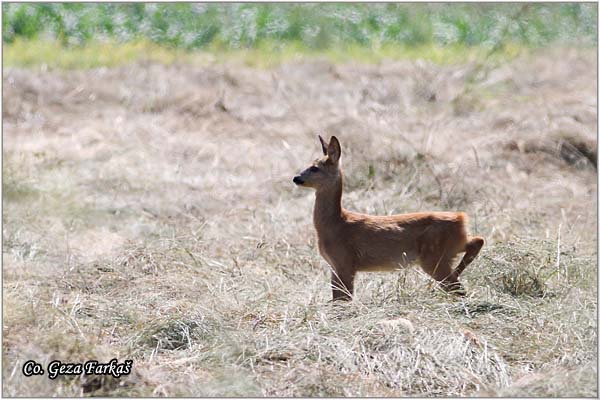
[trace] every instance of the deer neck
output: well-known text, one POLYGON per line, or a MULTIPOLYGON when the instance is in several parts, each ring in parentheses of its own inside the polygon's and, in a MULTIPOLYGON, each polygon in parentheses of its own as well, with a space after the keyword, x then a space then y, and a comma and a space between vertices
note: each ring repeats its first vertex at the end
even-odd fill
POLYGON ((321 188, 316 191, 316 197, 313 215, 313 221, 318 234, 320 236, 327 230, 342 222, 343 220, 343 215, 341 203, 342 193, 342 176, 340 174, 336 184, 326 188, 321 188))

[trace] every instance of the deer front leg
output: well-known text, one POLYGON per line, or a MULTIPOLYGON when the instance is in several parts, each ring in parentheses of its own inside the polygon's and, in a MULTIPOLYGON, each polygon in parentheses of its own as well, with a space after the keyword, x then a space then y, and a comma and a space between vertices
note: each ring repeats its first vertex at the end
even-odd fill
POLYGON ((348 301, 352 300, 353 290, 353 282, 355 273, 347 271, 339 270, 333 267, 332 272, 332 280, 331 278, 332 285, 333 301, 340 300, 348 301))

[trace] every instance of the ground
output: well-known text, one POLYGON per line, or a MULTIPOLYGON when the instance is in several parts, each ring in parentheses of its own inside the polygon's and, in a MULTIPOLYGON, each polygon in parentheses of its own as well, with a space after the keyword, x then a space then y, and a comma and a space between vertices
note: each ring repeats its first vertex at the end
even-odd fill
POLYGON ((42 68, 3 70, 3 395, 8 396, 138 396, 597 396, 597 173, 596 169, 597 63, 595 50, 555 49, 532 52, 509 60, 442 65, 421 61, 393 61, 374 64, 335 63, 316 59, 291 61, 264 70, 235 62, 162 64, 142 61, 121 67, 66 71, 42 68), (344 206, 352 211, 379 214, 442 210, 468 212, 471 233, 486 237, 486 246, 462 276, 468 294, 464 299, 446 295, 417 267, 393 273, 359 274, 353 303, 330 303, 329 269, 318 253, 312 221, 313 192, 293 186, 292 177, 320 154, 317 133, 340 138, 345 179, 344 206), (133 359, 133 373, 121 378, 23 376, 21 369, 26 360, 80 362, 92 359, 106 361, 133 359))

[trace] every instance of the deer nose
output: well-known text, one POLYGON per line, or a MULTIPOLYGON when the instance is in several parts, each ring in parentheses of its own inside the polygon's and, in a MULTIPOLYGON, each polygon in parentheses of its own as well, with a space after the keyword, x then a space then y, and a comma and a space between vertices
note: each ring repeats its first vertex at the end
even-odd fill
POLYGON ((293 178, 293 182, 298 185, 300 185, 304 183, 304 181, 300 176, 296 176, 293 178))

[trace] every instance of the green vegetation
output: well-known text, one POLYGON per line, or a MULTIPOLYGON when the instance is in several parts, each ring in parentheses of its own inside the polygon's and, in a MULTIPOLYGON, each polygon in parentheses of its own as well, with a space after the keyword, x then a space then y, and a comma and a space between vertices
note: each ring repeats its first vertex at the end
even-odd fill
POLYGON ((527 45, 538 46, 557 41, 573 43, 594 44, 596 40, 596 22, 597 8, 594 4, 339 4, 118 4, 39 3, 35 4, 3 4, 3 42, 10 43, 19 37, 29 38, 45 37, 59 40, 66 44, 81 44, 91 40, 108 38, 124 42, 144 38, 160 44, 187 49, 204 48, 214 43, 233 48, 253 47, 265 40, 298 41, 310 48, 328 48, 346 44, 357 44, 369 46, 391 43, 413 46, 427 44, 495 45, 500 41, 509 41, 527 45))
POLYGON ((142 57, 169 62, 182 57, 182 51, 202 49, 213 54, 241 54, 253 64, 267 64, 288 58, 292 54, 321 54, 337 60, 355 56, 360 59, 411 58, 416 53, 433 61, 453 62, 451 53, 463 59, 473 53, 519 47, 523 48, 544 46, 553 43, 583 46, 596 45, 597 5, 589 3, 551 4, 224 4, 106 4, 50 3, 24 4, 3 4, 3 41, 6 47, 5 61, 9 65, 36 65, 50 60, 49 64, 67 68, 118 64, 142 57), (272 59, 265 61, 256 61, 266 55, 272 59), (84 51, 74 56, 73 51, 84 51))

